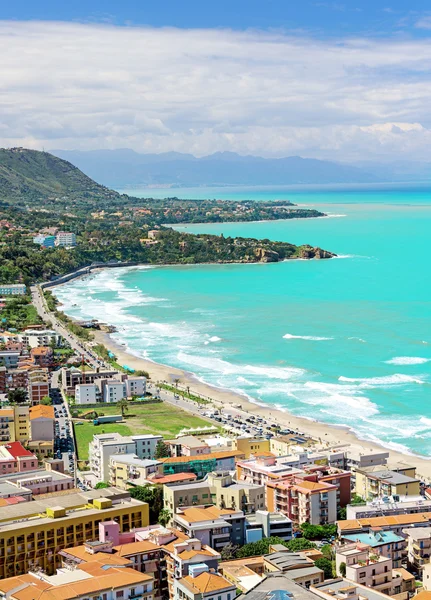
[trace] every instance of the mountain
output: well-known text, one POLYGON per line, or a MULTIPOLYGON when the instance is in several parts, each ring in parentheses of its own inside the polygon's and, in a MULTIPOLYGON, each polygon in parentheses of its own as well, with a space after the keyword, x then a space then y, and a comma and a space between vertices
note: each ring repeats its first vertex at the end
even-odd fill
POLYGON ((14 148, 10 149, 0 149, 0 200, 27 202, 38 201, 42 199, 61 197, 66 197, 70 199, 91 199, 97 201, 104 200, 108 201, 114 198, 120 198, 119 194, 97 183, 69 162, 49 153, 21 148, 14 148))
POLYGON ((115 188, 122 188, 126 186, 149 185, 201 186, 237 184, 250 185, 324 184, 331 183, 374 183, 382 179, 364 169, 349 165, 314 159, 306 159, 295 156, 286 158, 272 159, 253 156, 243 156, 230 152, 220 152, 197 159, 193 155, 173 152, 158 154, 141 154, 129 149, 117 150, 75 151, 56 150, 52 152, 59 157, 71 161, 97 181, 115 188))

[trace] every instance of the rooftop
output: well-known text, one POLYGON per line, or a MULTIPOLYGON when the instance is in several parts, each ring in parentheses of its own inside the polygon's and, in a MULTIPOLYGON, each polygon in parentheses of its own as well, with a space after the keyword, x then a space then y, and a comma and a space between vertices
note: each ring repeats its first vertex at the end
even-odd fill
POLYGON ((29 415, 30 419, 43 418, 47 418, 54 419, 55 417, 54 410, 54 406, 44 405, 39 405, 41 404, 30 407, 29 411, 29 415))
POLYGON ((170 457, 161 459, 161 462, 167 464, 184 463, 197 461, 214 460, 232 457, 236 458, 239 457, 243 457, 244 453, 239 451, 229 450, 227 451, 222 451, 214 452, 206 454, 194 456, 188 456, 170 457))
POLYGON ((212 505, 205 507, 192 507, 179 510, 175 516, 181 517, 190 524, 205 521, 213 521, 228 516, 234 515, 243 512, 230 509, 222 509, 212 505))
POLYGON ((13 458, 28 457, 34 457, 34 454, 28 450, 27 450, 23 447, 21 443, 16 441, 17 442, 12 442, 7 444, 3 446, 10 454, 13 458))
POLYGON ((182 583, 195 594, 204 594, 212 592, 216 592, 230 589, 235 590, 235 586, 227 580, 221 575, 207 572, 204 572, 197 576, 193 577, 189 575, 181 579, 180 582, 182 583))
POLYGON ((431 524, 431 513, 417 513, 415 514, 396 515, 379 517, 370 517, 361 519, 345 520, 341 520, 337 522, 340 532, 347 531, 355 531, 366 530, 372 527, 400 527, 412 524, 431 524))
POLYGON ((193 473, 175 473, 177 474, 165 475, 161 475, 155 474, 148 477, 148 481, 162 485, 185 481, 183 480, 193 481, 197 479, 197 476, 193 473))
POLYGON ((404 538, 395 534, 393 531, 385 531, 381 530, 381 531, 374 532, 353 534, 347 535, 343 535, 343 538, 349 540, 353 542, 359 542, 363 544, 367 545, 373 548, 387 544, 394 543, 403 542, 404 538))

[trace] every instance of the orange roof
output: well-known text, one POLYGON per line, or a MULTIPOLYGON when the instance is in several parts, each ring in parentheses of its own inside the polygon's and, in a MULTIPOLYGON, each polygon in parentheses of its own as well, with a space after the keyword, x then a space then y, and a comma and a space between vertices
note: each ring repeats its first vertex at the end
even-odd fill
POLYGON ((144 540, 145 541, 140 541, 128 543, 114 547, 114 549, 117 553, 117 555, 123 557, 137 554, 150 552, 157 551, 160 547, 152 542, 144 540))
POLYGON ((44 356, 48 355, 52 353, 52 349, 48 347, 46 347, 40 346, 42 347, 38 347, 32 348, 30 352, 32 356, 44 356))
POLYGON ((201 461, 215 459, 219 459, 233 457, 243 457, 245 453, 238 451, 220 451, 207 454, 192 456, 187 456, 171 457, 160 459, 160 462, 168 464, 181 463, 191 462, 196 461, 201 461))
POLYGON ((222 515, 231 515, 237 513, 238 511, 230 509, 221 509, 215 506, 211 505, 206 507, 194 507, 183 509, 178 513, 178 516, 182 517, 189 523, 193 523, 202 521, 213 520, 224 517, 222 515))
POLYGON ((293 487, 305 493, 319 492, 331 490, 336 488, 336 486, 325 482, 315 482, 304 480, 300 482, 296 481, 293 482, 293 487))
POLYGON ((47 405, 39 405, 41 404, 30 407, 29 412, 30 419, 43 418, 48 418, 55 419, 54 407, 47 405))
POLYGON ((115 554, 99 553, 93 553, 87 552, 84 545, 80 545, 72 548, 67 548, 60 552, 62 556, 68 555, 74 557, 78 563, 98 562, 104 564, 131 565, 131 561, 115 554))
POLYGON ((372 527, 380 527, 384 528, 390 526, 399 526, 417 523, 429 523, 431 520, 431 513, 419 513, 415 514, 412 514, 377 517, 351 520, 341 520, 337 522, 340 531, 355 530, 368 529, 372 527))
POLYGON ((194 593, 204 593, 222 591, 222 590, 236 588, 233 584, 228 581, 222 576, 214 573, 205 572, 195 577, 187 576, 179 580, 183 583, 194 593))
POLYGON ((13 417, 14 415, 14 411, 13 409, 9 409, 3 408, 5 409, 0 409, 0 417, 11 416, 13 417))
POLYGON ((168 475, 161 476, 163 475, 156 475, 148 477, 147 480, 155 484, 161 484, 161 485, 178 482, 189 480, 189 481, 194 480, 198 477, 193 473, 178 473, 174 474, 168 475))
POLYGON ((423 590, 424 591, 420 591, 415 597, 415 600, 417 599, 422 600, 431 600, 431 591, 427 591, 423 590))

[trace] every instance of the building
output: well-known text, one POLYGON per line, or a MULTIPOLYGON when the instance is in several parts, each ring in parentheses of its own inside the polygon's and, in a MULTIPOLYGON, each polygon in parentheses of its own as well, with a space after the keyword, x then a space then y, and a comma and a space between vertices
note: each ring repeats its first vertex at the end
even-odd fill
POLYGON ((147 381, 145 376, 134 376, 128 375, 124 380, 126 387, 126 396, 130 398, 134 396, 145 396, 146 392, 146 385, 147 381))
POLYGON ((73 368, 62 367, 60 372, 61 374, 61 385, 63 390, 69 395, 74 395, 75 386, 79 384, 91 384, 100 379, 110 379, 118 376, 118 371, 114 370, 104 371, 100 370, 83 372, 77 368, 73 368))
POLYGON ((221 509, 214 506, 198 506, 189 508, 179 509, 173 516, 173 523, 175 527, 190 537, 199 539, 203 544, 207 545, 216 550, 221 550, 226 544, 230 542, 234 544, 243 545, 245 540, 245 515, 241 510, 221 509))
POLYGON ((24 346, 32 348, 41 347, 46 347, 55 344, 56 346, 60 346, 62 342, 62 336, 53 330, 26 329, 24 332, 15 334, 13 338, 9 337, 8 338, 22 343, 24 346))
POLYGON ((125 384, 121 381, 109 380, 102 386, 101 393, 103 399, 102 401, 106 403, 117 403, 121 400, 127 396, 125 384))
POLYGON ((421 577, 425 565, 430 564, 431 548, 431 527, 406 528, 403 531, 406 537, 407 543, 407 562, 410 569, 417 571, 420 577, 421 577))
POLYGON ((79 405, 88 404, 93 405, 100 402, 100 392, 98 386, 93 383, 88 384, 77 384, 75 387, 75 404, 79 405))
POLYGON ((130 454, 135 455, 140 459, 153 460, 158 441, 163 439, 161 435, 144 434, 125 437, 115 432, 111 434, 102 434, 94 435, 92 441, 89 445, 89 458, 90 468, 98 481, 108 482, 110 478, 110 457, 115 454, 130 454))
POLYGON ((40 441, 53 441, 55 434, 55 418, 54 407, 49 405, 43 405, 40 404, 30 407, 29 412, 30 434, 30 439, 40 441))
POLYGON ((236 459, 243 456, 240 452, 232 450, 233 451, 220 451, 202 455, 171 457, 161 459, 164 474, 171 474, 183 472, 190 472, 196 474, 198 478, 203 478, 207 474, 213 471, 233 471, 235 468, 235 463, 236 459))
POLYGON ((27 389, 29 401, 31 405, 35 405, 40 404, 43 398, 50 395, 50 389, 49 374, 47 369, 40 368, 38 369, 29 371, 27 375, 28 381, 27 389))
MULTIPOLYGON (((425 591, 430 592, 431 590, 431 563, 429 562, 428 562, 423 565, 422 570, 422 578, 423 586, 425 591)), ((426 598, 423 599, 426 600, 426 598)), ((419 593, 418 596, 420 595, 419 593)))
POLYGON ((404 550, 406 546, 406 541, 404 537, 396 534, 392 531, 385 531, 379 528, 371 528, 368 533, 362 533, 346 535, 342 534, 341 536, 342 540, 353 543, 358 543, 371 549, 374 554, 378 554, 384 557, 391 559, 394 567, 401 567, 401 562, 404 550))
POLYGON ((242 482, 235 482, 229 472, 211 472, 201 481, 194 481, 177 484, 164 485, 164 506, 174 513, 178 507, 195 505, 214 504, 221 508, 241 509, 244 513, 248 513, 265 508, 265 494, 264 487, 242 482))
POLYGON ((0 284, 0 297, 14 295, 25 295, 26 293, 26 286, 23 284, 0 284))
POLYGON ((314 561, 301 553, 293 553, 284 548, 284 549, 264 556, 264 569, 265 573, 281 572, 288 578, 296 584, 307 589, 312 585, 315 585, 324 581, 324 572, 314 565, 314 561))
POLYGON ((263 453, 271 453, 270 440, 263 438, 256 438, 250 437, 240 436, 233 440, 233 449, 237 450, 243 453, 246 459, 248 459, 252 456, 260 455, 263 453))
POLYGON ((49 235, 39 234, 33 238, 33 243, 38 244, 46 248, 53 248, 55 247, 56 237, 53 235, 49 235))
POLYGON ((395 496, 409 496, 416 497, 420 495, 420 480, 415 477, 415 467, 405 466, 394 470, 378 466, 356 469, 356 493, 363 498, 367 500, 372 500, 376 498, 395 496))
POLYGON ((245 533, 246 543, 257 541, 269 537, 277 537, 285 541, 291 540, 293 536, 293 522, 287 517, 281 513, 276 513, 263 510, 257 510, 253 513, 246 515, 245 526, 245 533))
POLYGON ((14 368, 18 367, 18 364, 20 356, 20 351, 9 351, 5 350, 0 352, 0 364, 8 369, 14 368))
POLYGON ((127 561, 123 561, 118 564, 108 564, 101 556, 99 561, 86 564, 78 565, 74 570, 60 568, 55 575, 48 575, 39 571, 33 571, 0 581, 0 593, 11 600, 28 600, 38 598, 47 598, 51 600, 86 600, 90 597, 102 600, 133 600, 153 600, 153 578, 149 575, 137 572, 127 561))
POLYGON ((427 499, 422 496, 413 497, 407 496, 391 497, 377 498, 362 504, 351 504, 347 506, 346 517, 347 520, 362 519, 382 516, 403 515, 431 512, 431 500, 427 499))
POLYGON ((0 475, 34 470, 38 468, 38 459, 33 453, 25 449, 20 442, 16 441, 0 446, 0 475))
POLYGON ((3 443, 11 441, 15 441, 15 429, 14 412, 13 408, 5 408, 0 410, 0 443, 3 443))
POLYGON ((115 454, 110 456, 109 477, 109 482, 112 486, 127 490, 132 486, 141 486, 148 483, 148 478, 152 475, 158 473, 158 467, 161 463, 156 460, 140 459, 134 454, 115 454))
POLYGON ((350 534, 367 533, 373 528, 379 528, 385 531, 391 531, 401 536, 403 535, 403 529, 410 527, 426 527, 431 526, 431 515, 428 511, 424 513, 406 514, 390 516, 386 516, 349 520, 341 520, 337 521, 338 531, 340 538, 350 534))
POLYGON ((337 575, 342 575, 340 565, 345 564, 345 577, 351 581, 379 591, 390 596, 396 594, 395 590, 401 583, 399 576, 393 574, 392 566, 392 559, 375 553, 367 546, 360 543, 354 543, 337 547, 336 552, 336 565, 337 575))
MULTIPOLYGON (((314 596, 314 600, 316 600, 316 596, 325 600, 387 600, 388 596, 379 591, 341 577, 336 579, 327 580, 322 583, 314 585, 310 588, 314 596)), ((408 600, 409 597, 408 592, 404 592, 400 589, 395 588, 395 593, 398 600, 408 600)), ((402 577, 399 577, 401 589, 403 583, 402 577)))
POLYGON ((29 417, 29 407, 26 405, 15 405, 7 408, 0 409, 0 443, 19 441, 25 442, 30 438, 29 417))
POLYGON ((202 441, 198 438, 193 436, 180 436, 173 440, 166 440, 165 442, 169 449, 170 455, 174 457, 181 456, 192 456, 203 455, 211 453, 211 450, 207 443, 202 441))
POLYGON ((55 244, 56 246, 67 247, 73 247, 77 245, 76 234, 71 232, 61 232, 61 231, 57 233, 55 244))
POLYGON ((0 578, 8 577, 34 569, 42 569, 51 575, 60 562, 60 557, 57 553, 64 548, 81 544, 87 539, 92 539, 98 535, 99 522, 116 520, 121 532, 148 526, 149 514, 148 504, 132 499, 127 493, 111 488, 87 492, 54 495, 49 498, 2 507, 0 514, 0 559, 0 578))
POLYGON ((213 600, 215 597, 218 600, 234 600, 236 596, 236 590, 235 586, 218 573, 210 572, 206 564, 202 564, 191 567, 187 576, 175 581, 175 585, 174 600, 213 600))
POLYGON ((30 349, 30 355, 35 365, 42 368, 50 368, 53 364, 54 361, 53 356, 53 348, 46 346, 37 346, 30 349))
POLYGON ((68 475, 54 471, 49 471, 40 469, 36 469, 22 473, 9 474, 0 476, 0 497, 5 498, 16 496, 26 496, 26 499, 31 500, 33 496, 44 494, 74 489, 74 479, 68 475))
POLYGON ((307 581, 307 585, 301 586, 294 582, 290 577, 289 572, 275 571, 266 573, 265 578, 253 588, 243 595, 236 597, 240 600, 316 600, 316 596, 308 589, 314 583, 311 578, 307 581))

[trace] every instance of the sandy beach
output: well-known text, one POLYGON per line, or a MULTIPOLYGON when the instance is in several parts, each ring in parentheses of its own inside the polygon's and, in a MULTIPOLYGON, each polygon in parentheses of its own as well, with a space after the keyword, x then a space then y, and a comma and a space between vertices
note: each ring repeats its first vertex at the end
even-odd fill
POLYGON ((211 386, 202 382, 192 373, 137 357, 125 351, 122 345, 115 342, 107 332, 95 331, 95 342, 103 344, 116 355, 119 363, 128 366, 137 370, 141 369, 147 371, 150 375, 152 382, 171 382, 178 378, 180 387, 189 387, 191 391, 203 397, 211 399, 215 406, 221 407, 229 405, 241 405, 243 411, 262 416, 285 427, 302 432, 314 438, 327 447, 351 448, 353 452, 362 453, 372 450, 380 451, 384 449, 390 453, 389 463, 395 463, 400 461, 415 465, 417 469, 417 476, 427 482, 431 482, 431 459, 423 458, 416 455, 406 454, 386 448, 376 443, 359 439, 349 428, 330 425, 296 416, 270 405, 266 407, 253 403, 247 398, 234 392, 211 386))

